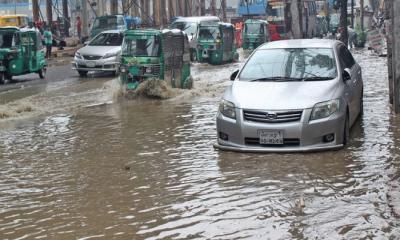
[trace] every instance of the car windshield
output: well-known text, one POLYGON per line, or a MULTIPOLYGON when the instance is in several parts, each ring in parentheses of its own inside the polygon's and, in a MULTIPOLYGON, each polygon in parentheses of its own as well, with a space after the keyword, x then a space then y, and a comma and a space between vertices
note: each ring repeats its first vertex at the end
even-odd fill
POLYGON ((260 24, 259 24, 250 23, 245 25, 245 32, 249 34, 260 34, 262 29, 260 24))
POLYGON ((159 52, 160 48, 159 40, 158 38, 153 36, 145 39, 125 39, 122 50, 122 54, 124 55, 133 56, 143 56, 154 57, 159 56, 159 52))
POLYGON ((183 31, 189 36, 193 34, 194 35, 195 35, 197 30, 197 26, 198 24, 194 22, 174 22, 171 27, 177 29, 179 29, 183 31))
POLYGON ((322 48, 287 48, 285 49, 276 49, 260 50, 256 51, 243 68, 239 78, 241 81, 274 80, 288 81, 299 80, 326 80, 335 78, 337 76, 337 72, 335 60, 332 49, 322 48))
POLYGON ((89 46, 121 46, 123 41, 123 35, 119 33, 101 33, 92 40, 89 44, 89 46))
POLYGON ((209 40, 220 38, 219 31, 220 30, 216 27, 201 27, 199 31, 199 38, 202 39, 211 39, 209 40))
POLYGON ((93 28, 96 29, 109 29, 116 28, 117 26, 117 17, 115 16, 110 16, 110 17, 103 18, 105 17, 95 19, 94 23, 93 24, 93 28))
POLYGON ((15 33, 9 32, 3 32, 1 33, 0 34, 0 48, 10 48, 16 46, 16 38, 14 34, 15 33))

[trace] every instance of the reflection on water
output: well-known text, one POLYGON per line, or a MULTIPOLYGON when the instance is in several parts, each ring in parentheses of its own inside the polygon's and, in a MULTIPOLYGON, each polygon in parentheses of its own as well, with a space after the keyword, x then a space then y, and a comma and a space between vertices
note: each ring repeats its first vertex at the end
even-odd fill
POLYGON ((396 144, 399 138, 397 118, 391 117, 387 99, 388 91, 385 76, 385 60, 360 53, 355 56, 364 68, 365 94, 365 116, 353 127, 351 146, 340 151, 308 154, 241 154, 214 150, 212 144, 215 139, 215 118, 219 96, 183 101, 163 101, 139 99, 85 109, 73 114, 57 114, 1 130, 0 139, 0 239, 32 239, 36 238, 57 239, 238 239, 369 239, 400 238, 399 220, 394 217, 387 203, 390 181, 397 172, 399 148, 396 144), (305 206, 298 206, 303 199, 305 206))

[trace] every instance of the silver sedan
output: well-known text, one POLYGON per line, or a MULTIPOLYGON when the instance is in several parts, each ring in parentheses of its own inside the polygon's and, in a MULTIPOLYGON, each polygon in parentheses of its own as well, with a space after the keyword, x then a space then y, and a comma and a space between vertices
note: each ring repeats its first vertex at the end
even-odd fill
POLYGON ((363 110, 363 86, 361 69, 345 45, 338 41, 314 39, 305 40, 291 40, 271 42, 260 47, 251 55, 242 69, 233 73, 231 77, 232 85, 226 89, 220 104, 217 119, 217 130, 218 140, 214 147, 226 150, 249 152, 299 152, 334 149, 342 147, 348 143, 350 129, 363 110))
POLYGON ((77 70, 80 76, 86 76, 89 71, 96 71, 117 73, 119 69, 119 56, 121 52, 122 45, 123 39, 123 33, 118 30, 111 30, 109 31, 105 31, 99 34, 95 37, 82 48, 78 50, 75 54, 74 60, 72 63, 72 69, 77 70))

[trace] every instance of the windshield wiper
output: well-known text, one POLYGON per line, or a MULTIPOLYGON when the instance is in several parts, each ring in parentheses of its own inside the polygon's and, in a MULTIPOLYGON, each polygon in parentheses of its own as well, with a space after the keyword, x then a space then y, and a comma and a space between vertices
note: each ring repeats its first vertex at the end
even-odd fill
POLYGON ((307 77, 303 78, 303 81, 318 81, 327 80, 331 80, 335 78, 331 77, 321 77, 318 76, 314 77, 307 77))
POLYGON ((292 81, 301 81, 304 79, 300 78, 284 77, 280 77, 276 76, 278 77, 272 77, 262 78, 254 79, 250 80, 250 82, 254 82, 271 81, 281 82, 292 81))

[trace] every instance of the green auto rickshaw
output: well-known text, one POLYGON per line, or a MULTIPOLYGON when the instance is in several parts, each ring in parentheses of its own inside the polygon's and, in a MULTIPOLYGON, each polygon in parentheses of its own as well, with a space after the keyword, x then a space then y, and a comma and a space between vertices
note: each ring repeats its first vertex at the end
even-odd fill
POLYGON ((38 73, 40 78, 44 78, 46 71, 45 51, 41 40, 41 36, 39 32, 32 29, 28 29, 24 28, 22 29, 15 27, 5 27, 0 29, 0 84, 5 82, 5 79, 10 80, 15 76, 33 73, 38 73))
POLYGON ((171 30, 137 29, 139 30, 127 30, 125 33, 121 56, 120 69, 120 80, 127 90, 135 90, 141 82, 150 79, 158 79, 167 81, 168 85, 174 88, 181 88, 188 89, 192 88, 192 81, 190 67, 190 49, 187 35, 182 31, 177 29, 171 30))
POLYGON ((254 19, 249 19, 244 22, 243 39, 243 49, 246 50, 251 49, 249 50, 255 49, 259 46, 266 42, 270 41, 269 34, 268 22, 264 20, 254 19))
POLYGON ((233 25, 229 23, 218 22, 218 23, 209 22, 203 23, 199 26, 199 35, 197 49, 197 58, 199 62, 207 62, 215 65, 238 60, 239 55, 236 50, 235 37, 235 29, 233 25))

